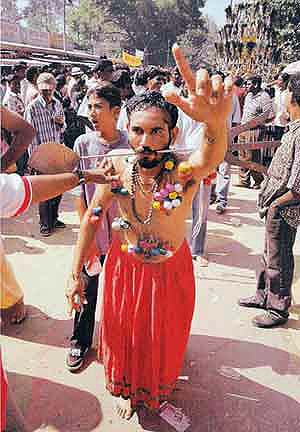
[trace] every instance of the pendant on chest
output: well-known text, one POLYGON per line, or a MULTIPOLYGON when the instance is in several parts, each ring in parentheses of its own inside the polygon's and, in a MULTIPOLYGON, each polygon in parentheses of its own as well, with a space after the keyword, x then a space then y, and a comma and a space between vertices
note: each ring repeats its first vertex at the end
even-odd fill
POLYGON ((171 257, 173 254, 172 248, 169 243, 170 242, 165 242, 155 238, 154 236, 148 236, 142 235, 137 241, 136 245, 125 243, 121 244, 121 251, 131 254, 143 255, 147 259, 154 257, 162 256, 171 257))

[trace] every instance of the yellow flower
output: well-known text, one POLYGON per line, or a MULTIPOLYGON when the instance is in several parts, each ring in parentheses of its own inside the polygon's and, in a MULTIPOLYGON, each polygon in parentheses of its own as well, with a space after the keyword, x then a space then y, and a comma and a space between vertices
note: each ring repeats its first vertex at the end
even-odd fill
POLYGON ((174 161, 170 160, 169 160, 165 162, 165 169, 166 169, 170 171, 174 169, 174 161))
POLYGON ((128 246, 125 242, 125 244, 122 244, 121 247, 121 251, 124 252, 128 252, 128 246))
POLYGON ((154 201, 152 205, 153 209, 159 210, 161 206, 159 201, 154 201))
POLYGON ((192 173, 192 168, 191 164, 187 161, 184 161, 180 163, 178 167, 178 172, 181 174, 187 175, 192 173))
POLYGON ((172 192, 170 193, 169 194, 169 198, 172 200, 176 199, 178 195, 177 192, 172 192))

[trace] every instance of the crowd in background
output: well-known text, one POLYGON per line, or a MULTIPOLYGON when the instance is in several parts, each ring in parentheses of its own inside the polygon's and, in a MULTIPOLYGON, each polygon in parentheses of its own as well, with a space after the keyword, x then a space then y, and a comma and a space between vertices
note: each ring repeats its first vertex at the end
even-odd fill
MULTIPOLYGON (((35 139, 36 143, 29 148, 30 154, 39 143, 53 141, 63 143, 72 150, 76 139, 87 131, 93 128, 88 115, 87 96, 90 89, 108 81, 120 90, 122 106, 133 96, 146 91, 175 92, 181 95, 187 94, 184 82, 177 68, 165 68, 157 66, 150 66, 137 69, 132 69, 124 63, 116 63, 104 57, 92 68, 85 65, 77 66, 65 66, 61 64, 52 64, 41 66, 29 66, 24 62, 20 62, 2 74, 0 91, 1 101, 4 107, 21 115, 35 127, 42 129, 35 139), (37 123, 38 114, 35 106, 45 87, 42 82, 38 84, 39 77, 43 80, 53 77, 54 90, 51 100, 56 101, 53 113, 54 125, 49 124, 49 130, 53 127, 53 131, 43 131, 46 126, 37 123)), ((268 140, 280 140, 288 120, 288 116, 285 105, 285 95, 289 76, 283 73, 275 77, 272 83, 263 83, 261 76, 234 76, 234 88, 233 109, 227 124, 232 127, 245 123, 253 118, 261 117, 260 125, 238 137, 239 143, 268 140)), ((216 203, 216 214, 225 213, 228 202, 228 193, 230 185, 230 166, 225 160, 218 168, 217 172, 203 182, 195 199, 193 209, 193 225, 194 239, 191 244, 197 244, 192 253, 205 263, 205 244, 207 211, 209 204, 216 203)), ((59 198, 53 210, 53 201, 50 205, 53 213, 49 221, 49 202, 46 206, 40 205, 40 216, 41 234, 50 235, 52 226, 65 227, 58 219, 59 198)), ((191 125, 188 117, 181 113, 177 122, 181 132, 177 141, 177 146, 193 147, 191 133, 196 129, 195 125, 191 125)), ((246 161, 251 161, 267 165, 271 162, 274 150, 239 150, 239 159, 246 161)), ((243 168, 239 168, 239 186, 259 189, 263 178, 262 174, 243 168)), ((26 152, 9 171, 16 171, 23 176, 27 171, 28 152, 26 152)), ((117 129, 126 130, 126 117, 125 110, 121 108, 117 129)), ((225 73, 211 70, 211 74, 219 74, 224 79, 225 73)), ((11 138, 6 136, 8 144, 11 138)))
MULTIPOLYGON (((234 77, 232 108, 227 119, 228 130, 241 125, 249 125, 234 140, 241 148, 234 154, 246 164, 238 169, 238 187, 259 189, 259 205, 266 218, 266 246, 255 297, 238 300, 240 306, 266 309, 266 314, 255 317, 252 323, 259 327, 272 327, 286 323, 289 316, 288 310, 291 303, 291 288, 294 264, 292 251, 300 218, 299 207, 300 185, 300 173, 298 135, 300 112, 300 78, 291 78, 282 72, 270 83, 264 83, 262 77, 255 75, 234 77), (243 148, 243 144, 283 139, 281 147, 274 159, 276 150, 243 148), (253 162, 269 169, 267 177, 261 171, 250 166, 253 162), (270 273, 268 267, 269 263, 277 272, 270 273), (292 125, 287 132, 287 124, 292 125)), ((75 151, 81 159, 81 169, 92 168, 92 162, 88 158, 97 154, 103 155, 117 148, 124 149, 130 146, 127 133, 128 114, 126 104, 132 97, 149 92, 187 96, 188 92, 178 68, 169 69, 153 66, 132 70, 125 64, 114 64, 111 59, 101 58, 92 69, 85 66, 46 65, 41 68, 20 62, 1 77, 1 105, 24 118, 35 129, 35 135, 27 150, 7 172, 16 172, 22 176, 29 174, 41 175, 38 171, 32 172, 27 161, 40 144, 51 142, 60 143, 75 151), (99 108, 99 99, 109 107, 103 114, 99 108)), ((111 243, 111 230, 118 211, 112 205, 96 234, 94 262, 87 262, 84 268, 87 303, 75 316, 66 363, 69 370, 73 371, 80 368, 92 343, 97 299, 98 278, 111 243)), ((189 240, 192 257, 202 266, 208 265, 206 242, 208 211, 210 205, 215 204, 214 210, 219 217, 227 210, 231 180, 231 165, 225 158, 214 171, 200 182, 192 206, 192 228, 189 240)), ((179 131, 174 143, 175 150, 188 153, 196 150, 199 146, 199 134, 204 125, 193 120, 179 109, 177 124, 179 131)), ((40 236, 48 237, 57 229, 65 228, 64 222, 59 219, 59 206, 62 196, 39 202, 40 236)), ((95 184, 84 185, 79 182, 81 189, 80 196, 75 197, 75 205, 81 222, 94 194, 95 184)), ((1 143, 12 144, 14 137, 1 126, 1 143)), ((224 82, 226 75, 221 71, 210 71, 211 75, 219 75, 224 82)))

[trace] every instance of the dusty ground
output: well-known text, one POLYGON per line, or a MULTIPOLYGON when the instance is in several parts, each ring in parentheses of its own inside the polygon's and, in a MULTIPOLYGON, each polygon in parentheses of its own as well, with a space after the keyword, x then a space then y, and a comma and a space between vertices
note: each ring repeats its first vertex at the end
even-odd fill
MULTIPOLYGON (((197 300, 192 329, 184 365, 173 400, 175 405, 182 408, 193 420, 189 432, 300 432, 300 285, 298 279, 300 272, 300 256, 299 235, 295 250, 297 264, 294 288, 294 302, 290 322, 281 328, 265 330, 253 328, 250 321, 257 311, 238 308, 236 304, 237 297, 251 295, 255 288, 255 271, 263 245, 264 228, 255 211, 256 192, 232 187, 228 211, 222 216, 216 215, 212 205, 209 216, 208 247, 210 265, 206 268, 195 267, 197 282, 197 300), (240 219, 241 227, 233 226, 231 217, 240 219)), ((7 254, 24 289, 29 316, 22 325, 8 327, 2 337, 2 343, 9 382, 21 410, 33 431, 37 429, 70 432, 102 431, 106 432, 135 431, 174 431, 174 429, 158 417, 142 411, 129 422, 119 420, 114 413, 110 398, 104 388, 103 367, 96 362, 95 352, 90 353, 86 366, 80 373, 72 374, 65 369, 65 357, 72 324, 66 313, 64 286, 71 262, 72 250, 78 231, 78 221, 73 209, 72 196, 66 193, 61 206, 61 219, 67 223, 67 228, 46 239, 39 237, 35 207, 18 219, 5 221, 2 228, 7 254)), ((9 431, 16 430, 13 419, 9 417, 9 431)))

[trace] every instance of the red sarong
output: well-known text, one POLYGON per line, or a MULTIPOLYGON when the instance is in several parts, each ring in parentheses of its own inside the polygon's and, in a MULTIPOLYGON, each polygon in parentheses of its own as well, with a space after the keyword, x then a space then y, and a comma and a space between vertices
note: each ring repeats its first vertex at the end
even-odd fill
POLYGON ((104 271, 103 299, 99 340, 99 359, 104 363, 107 389, 116 396, 130 397, 133 406, 141 402, 151 408, 158 408, 161 401, 167 399, 173 389, 180 372, 189 335, 195 300, 195 285, 192 260, 190 250, 185 240, 176 253, 163 263, 153 264, 144 263, 136 259, 133 255, 120 251, 120 244, 119 240, 114 240, 107 256, 104 271))
POLYGON ((8 387, 6 374, 3 368, 1 350, 0 351, 0 373, 1 393, 1 415, 0 426, 1 432, 6 430, 6 417, 7 399, 8 387))

